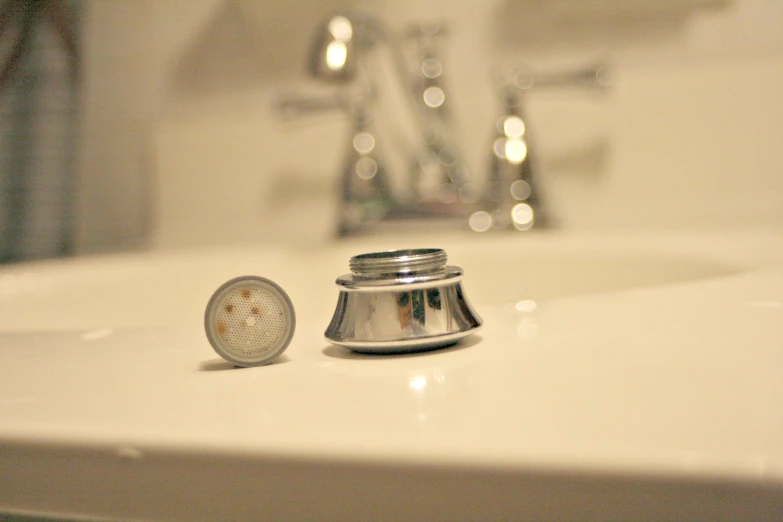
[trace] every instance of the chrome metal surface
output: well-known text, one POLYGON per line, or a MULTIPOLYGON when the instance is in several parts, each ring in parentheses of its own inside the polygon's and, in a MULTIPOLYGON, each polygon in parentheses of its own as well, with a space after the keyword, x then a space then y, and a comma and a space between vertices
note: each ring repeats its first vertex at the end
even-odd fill
POLYGON ((441 23, 420 24, 404 38, 378 17, 357 11, 351 11, 327 18, 316 28, 308 58, 308 70, 316 80, 333 85, 334 91, 326 95, 286 94, 276 101, 276 111, 281 118, 288 119, 328 110, 344 110, 354 124, 341 173, 341 197, 337 233, 341 236, 357 233, 377 225, 380 221, 425 218, 461 217, 466 213, 466 201, 475 202, 479 193, 478 185, 467 182, 468 170, 457 142, 449 112, 440 49, 445 30, 441 23), (375 116, 392 91, 401 91, 406 110, 414 123, 412 128, 393 130, 394 140, 390 143, 388 129, 376 129, 375 116), (395 164, 384 159, 384 149, 402 158, 394 173, 386 169, 395 164), (361 146, 368 135, 372 138, 371 146, 361 146), (416 46, 415 58, 411 58, 408 47, 416 46), (378 65, 387 61, 389 75, 378 65))
POLYGON ((525 110, 527 93, 534 90, 571 89, 596 92, 604 92, 612 83, 612 75, 608 65, 598 64, 588 68, 545 74, 538 74, 526 68, 518 68, 495 75, 503 112, 498 121, 490 155, 491 161, 485 192, 476 209, 469 218, 469 225, 472 230, 482 232, 492 229, 509 229, 521 231, 551 226, 551 220, 542 201, 536 157, 531 143, 530 123, 525 110))
POLYGON ((440 278, 445 274, 445 265, 448 257, 443 249, 416 249, 379 252, 359 255, 350 259, 349 266, 353 276, 358 279, 379 281, 392 277, 401 278, 419 277, 440 278))
POLYGON ((491 230, 526 230, 554 226, 540 191, 537 161, 525 107, 528 94, 536 90, 578 90, 601 93, 613 82, 611 70, 604 64, 543 74, 524 67, 499 66, 493 76, 503 108, 491 145, 489 167, 483 179, 471 174, 451 112, 454 100, 447 86, 448 67, 442 56, 448 28, 439 20, 408 27, 406 39, 379 17, 359 11, 350 11, 324 19, 314 33, 307 66, 314 79, 333 85, 333 92, 320 96, 286 94, 276 102, 281 118, 293 118, 328 110, 343 110, 354 123, 341 174, 341 196, 337 234, 344 236, 381 228, 381 222, 413 223, 425 220, 440 227, 453 222, 479 233, 491 230), (391 91, 403 94, 390 99, 404 102, 400 108, 411 117, 396 120, 407 129, 395 128, 395 119, 382 116, 391 91))
POLYGON ((447 266, 447 255, 442 249, 415 249, 372 253, 356 256, 350 259, 351 273, 336 279, 340 292, 335 312, 325 334, 326 339, 335 344, 358 352, 371 353, 387 353, 419 351, 450 345, 475 332, 481 327, 482 321, 465 296, 462 284, 462 271, 459 267, 447 266))
POLYGON ((592 66, 574 70, 569 70, 543 74, 534 72, 527 68, 521 67, 511 72, 511 80, 516 88, 521 90, 562 88, 573 89, 595 90, 598 92, 602 92, 613 83, 613 76, 611 68, 607 64, 599 63, 592 66))

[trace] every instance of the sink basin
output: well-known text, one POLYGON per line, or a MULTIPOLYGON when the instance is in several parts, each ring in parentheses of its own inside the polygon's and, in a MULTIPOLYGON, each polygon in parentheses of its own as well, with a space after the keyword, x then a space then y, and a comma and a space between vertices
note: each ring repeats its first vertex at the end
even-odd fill
POLYGON ((274 247, 107 256, 3 267, 0 275, 0 511, 77 514, 100 519, 190 520, 341 519, 392 520, 466 519, 571 520, 779 520, 783 507, 783 418, 781 410, 783 359, 783 243, 781 236, 612 238, 515 234, 491 236, 435 236, 363 238, 305 249, 274 247), (347 272, 349 257, 360 252, 439 246, 465 271, 465 292, 485 322, 482 331, 450 349, 395 356, 361 355, 327 344, 322 336, 337 301, 335 278, 347 272), (237 370, 213 353, 202 328, 203 310, 212 292, 224 281, 242 274, 265 275, 287 290, 296 308, 297 330, 287 351, 274 365, 237 370))
POLYGON ((465 288, 475 306, 515 303, 520 300, 542 300, 699 280, 740 272, 741 265, 690 253, 646 251, 614 241, 580 241, 563 237, 523 238, 516 236, 489 238, 469 236, 470 241, 438 237, 413 240, 405 238, 375 242, 355 240, 305 251, 265 248, 208 252, 190 252, 111 256, 0 268, 0 330, 69 330, 198 324, 212 292, 225 281, 239 275, 260 275, 276 281, 292 296, 299 317, 318 317, 326 325, 337 296, 334 280, 348 271, 348 259, 355 254, 407 246, 446 247, 450 262, 465 269, 465 288))

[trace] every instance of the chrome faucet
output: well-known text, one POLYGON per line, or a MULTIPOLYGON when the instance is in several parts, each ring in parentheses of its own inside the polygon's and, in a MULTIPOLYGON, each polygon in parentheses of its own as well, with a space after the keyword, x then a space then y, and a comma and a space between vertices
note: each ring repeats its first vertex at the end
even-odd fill
POLYGON ((525 101, 528 93, 537 89, 575 89, 601 91, 611 84, 612 78, 608 66, 599 64, 585 69, 549 74, 536 74, 529 69, 522 67, 514 68, 507 74, 495 78, 502 106, 503 115, 498 119, 495 138, 493 142, 487 184, 481 199, 468 221, 472 230, 481 232, 491 229, 513 229, 521 231, 551 226, 551 219, 543 203, 538 182, 538 170, 530 141, 529 122, 525 113, 525 101))
POLYGON ((456 140, 449 109, 450 101, 445 84, 440 49, 446 30, 442 23, 419 24, 408 29, 406 43, 415 45, 414 60, 407 60, 401 40, 380 19, 360 13, 349 13, 328 18, 317 28, 308 62, 308 70, 314 78, 337 86, 332 94, 318 98, 294 94, 279 97, 277 110, 286 117, 296 117, 318 111, 335 109, 344 111, 354 123, 342 172, 339 235, 344 236, 363 230, 381 221, 415 218, 448 218, 468 224, 471 230, 509 229, 522 230, 547 226, 551 222, 542 204, 529 137, 529 126, 524 111, 525 94, 532 89, 572 87, 602 88, 608 85, 608 73, 604 66, 560 74, 536 75, 527 69, 517 68, 497 82, 503 112, 492 147, 490 170, 483 185, 470 175, 456 140), (408 167, 402 187, 391 183, 385 161, 378 148, 377 105, 380 81, 373 60, 379 48, 384 48, 417 128, 416 137, 394 150, 408 167))
POLYGON ((412 67, 406 60, 402 42, 380 19, 358 13, 330 17, 319 26, 314 37, 308 64, 309 73, 318 80, 338 85, 331 95, 319 98, 297 95, 281 96, 277 101, 277 111, 285 117, 295 117, 318 111, 336 109, 344 111, 353 121, 353 129, 342 173, 342 196, 338 234, 345 235, 361 230, 382 220, 452 216, 459 219, 466 211, 459 192, 466 190, 467 171, 454 137, 442 77, 443 65, 438 54, 440 41, 446 32, 441 24, 422 24, 409 30, 406 42, 416 44, 418 65, 412 67), (374 51, 382 47, 388 51, 394 74, 404 93, 412 118, 416 123, 418 136, 395 149, 407 166, 407 181, 401 189, 392 190, 382 153, 376 148, 378 135, 373 128, 376 123, 379 82, 373 66, 374 51))

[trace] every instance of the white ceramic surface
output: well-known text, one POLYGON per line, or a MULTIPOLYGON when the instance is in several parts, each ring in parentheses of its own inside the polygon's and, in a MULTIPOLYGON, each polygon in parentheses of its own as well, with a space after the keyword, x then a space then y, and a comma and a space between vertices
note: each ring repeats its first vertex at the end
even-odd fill
POLYGON ((7 268, 0 272, 0 443, 0 510, 169 520, 290 518, 467 519, 779 519, 783 506, 783 267, 783 237, 779 233, 668 237, 450 236, 356 240, 318 251, 262 250, 137 255, 42 263, 7 268), (348 256, 365 251, 415 246, 442 246, 465 271, 465 291, 486 322, 481 334, 456 347, 417 355, 364 357, 327 344, 322 337, 338 295, 332 280, 347 271, 348 256), (266 368, 235 369, 215 357, 202 331, 203 308, 212 291, 225 279, 250 272, 276 280, 290 295, 297 309, 298 330, 283 359, 266 368))

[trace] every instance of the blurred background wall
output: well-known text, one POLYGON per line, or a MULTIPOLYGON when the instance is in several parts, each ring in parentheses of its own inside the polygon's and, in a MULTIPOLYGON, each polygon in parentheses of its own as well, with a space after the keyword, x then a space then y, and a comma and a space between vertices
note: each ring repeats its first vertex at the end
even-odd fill
POLYGON ((77 0, 0 0, 0 263, 61 256, 73 252, 75 224, 74 218, 77 171, 76 159, 79 153, 79 114, 81 106, 79 72, 80 51, 79 38, 81 1, 77 0))
POLYGON ((305 74, 305 58, 314 25, 343 6, 372 10, 398 29, 422 20, 445 19, 449 25, 445 77, 461 143, 473 174, 480 177, 488 167, 491 139, 500 106, 488 74, 503 64, 525 64, 544 70, 574 67, 602 60, 614 65, 615 84, 604 96, 575 93, 543 92, 532 95, 527 108, 541 166, 541 179, 550 208, 564 230, 590 231, 695 228, 781 227, 783 217, 783 2, 772 0, 579 0, 340 0, 289 2, 281 0, 84 0, 84 101, 76 245, 79 252, 275 241, 313 242, 330 240, 335 222, 339 168, 348 129, 344 116, 336 113, 281 123, 270 108, 280 90, 318 88, 305 74))

